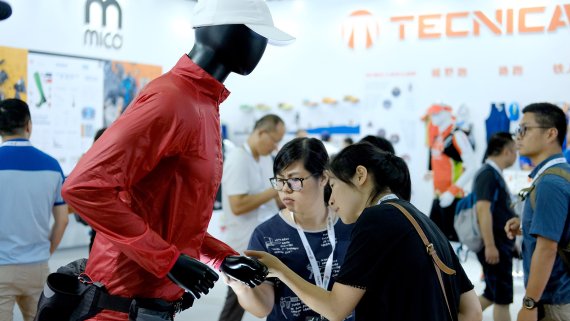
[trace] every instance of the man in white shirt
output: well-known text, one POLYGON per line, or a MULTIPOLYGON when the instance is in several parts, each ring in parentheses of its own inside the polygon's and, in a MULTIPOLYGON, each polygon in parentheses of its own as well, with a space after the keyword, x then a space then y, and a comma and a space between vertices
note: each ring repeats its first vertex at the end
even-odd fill
MULTIPOLYGON (((221 235, 220 239, 242 254, 246 248, 252 233, 256 226, 278 212, 277 193, 271 186, 268 178, 273 177, 273 160, 270 154, 277 148, 285 133, 285 125, 281 118, 272 113, 261 118, 255 123, 253 131, 243 145, 233 150, 228 156, 224 162, 222 181, 222 204, 223 212, 220 222, 221 235)), ((244 312, 231 288, 229 287, 225 303, 220 316, 220 321, 233 321, 242 319, 244 312)))

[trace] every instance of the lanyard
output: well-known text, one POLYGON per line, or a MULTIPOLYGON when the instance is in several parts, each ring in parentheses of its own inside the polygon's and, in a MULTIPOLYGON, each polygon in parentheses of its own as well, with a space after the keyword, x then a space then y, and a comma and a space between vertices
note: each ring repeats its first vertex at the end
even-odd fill
POLYGON ((9 140, 11 141, 7 141, 1 144, 0 147, 7 146, 14 146, 19 147, 32 146, 30 142, 26 140, 27 141, 15 140, 9 140))
POLYGON ((394 194, 388 194, 384 196, 377 202, 377 205, 381 204, 382 202, 394 199, 400 199, 394 194))
POLYGON ((292 220, 295 225, 300 238, 304 247, 311 266, 312 271, 315 278, 315 282, 317 286, 324 289, 328 289, 328 285, 330 281, 332 270, 333 258, 336 242, 333 219, 331 215, 327 215, 327 232, 329 240, 331 244, 331 252, 326 262, 324 273, 322 277, 319 268, 318 263, 304 232, 300 226, 295 222, 294 213, 290 212, 292 220))
POLYGON ((537 173, 532 181, 533 184, 538 178, 539 178, 541 174, 549 168, 555 165, 565 163, 567 162, 565 158, 561 157, 559 157, 554 159, 553 159, 546 163, 537 173))

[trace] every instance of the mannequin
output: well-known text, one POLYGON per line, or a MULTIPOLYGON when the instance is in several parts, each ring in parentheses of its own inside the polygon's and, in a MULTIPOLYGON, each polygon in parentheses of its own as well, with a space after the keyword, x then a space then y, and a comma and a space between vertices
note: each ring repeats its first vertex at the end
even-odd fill
MULTIPOLYGON (((200 27, 195 29, 196 41, 188 56, 195 63, 215 78, 222 83, 232 71, 242 75, 247 75, 252 72, 262 57, 268 42, 267 38, 262 37, 244 25, 221 25, 217 26, 200 27)), ((206 272, 202 269, 209 269, 200 262, 187 256, 181 255, 168 275, 171 280, 188 291, 192 292, 196 291, 195 295, 200 298, 197 282, 205 282, 213 286, 213 281, 218 280, 217 275, 206 272)), ((258 285, 263 281, 267 272, 266 267, 254 259, 242 256, 227 256, 222 263, 221 270, 231 277, 251 287, 258 285)))
POLYGON ((195 29, 195 42, 194 46, 188 55, 191 60, 219 81, 224 82, 228 75, 232 72, 242 75, 247 75, 252 72, 260 60, 268 43, 268 39, 261 36, 244 25, 220 25, 216 26, 200 27, 195 29))
POLYGON ((463 195, 463 190, 471 180, 476 171, 477 163, 473 148, 466 134, 461 130, 456 128, 454 119, 449 106, 441 105, 433 105, 428 111, 427 116, 429 116, 431 125, 435 127, 437 132, 430 146, 430 164, 433 171, 434 191, 436 195, 430 216, 442 230, 450 240, 457 241, 457 236, 453 228, 453 220, 455 213, 455 206, 457 202, 463 195))
POLYGON ((170 320, 179 309, 182 296, 182 306, 189 307, 187 292, 196 299, 209 292, 219 276, 207 264, 252 288, 265 280, 267 268, 255 259, 241 256, 227 245, 208 234, 207 229, 221 177, 222 163, 219 105, 230 95, 223 82, 231 72, 246 75, 252 72, 262 57, 270 37, 285 34, 274 27, 269 10, 264 0, 204 0, 195 6, 193 19, 197 41, 188 55, 183 55, 172 70, 148 84, 125 111, 82 158, 66 181, 62 193, 66 201, 98 232, 84 273, 92 280, 103 284, 112 298, 120 297, 123 301, 135 298, 148 298, 154 303, 149 306, 142 300, 133 300, 130 308, 125 310, 109 306, 81 318, 92 320, 170 320), (166 312, 157 308, 167 306, 166 312), (151 311, 146 319, 145 311, 151 311))

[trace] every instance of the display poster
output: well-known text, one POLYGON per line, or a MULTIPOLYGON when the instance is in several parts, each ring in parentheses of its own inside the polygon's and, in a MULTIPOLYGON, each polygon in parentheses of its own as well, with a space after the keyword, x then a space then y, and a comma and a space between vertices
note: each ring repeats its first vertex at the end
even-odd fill
POLYGON ((55 55, 40 53, 30 53, 28 59, 28 103, 32 117, 33 129, 31 141, 35 146, 58 160, 65 174, 69 174, 83 153, 92 145, 94 134, 103 124, 103 61, 97 60, 55 55))
POLYGON ((7 47, 0 47, 0 100, 11 98, 18 98, 26 101, 26 90, 27 84, 26 80, 27 76, 27 61, 28 51, 24 49, 20 49, 7 47))
POLYGON ((162 74, 162 68, 159 66, 140 64, 118 61, 104 61, 104 125, 107 127, 123 112, 145 85, 162 74))

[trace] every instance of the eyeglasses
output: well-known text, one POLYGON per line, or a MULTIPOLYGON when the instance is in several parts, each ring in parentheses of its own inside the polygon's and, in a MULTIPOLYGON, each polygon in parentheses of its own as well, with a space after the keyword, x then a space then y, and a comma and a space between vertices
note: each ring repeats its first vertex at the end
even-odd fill
POLYGON ((515 135, 522 138, 523 137, 525 136, 528 129, 537 128, 543 128, 541 129, 551 128, 551 126, 534 126, 520 125, 515 131, 515 135))
POLYGON ((304 178, 293 178, 283 179, 274 177, 269 179, 271 184, 274 190, 281 191, 285 185, 286 183, 288 187, 288 188, 294 191, 299 191, 303 189, 303 181, 311 177, 319 175, 320 174, 312 174, 304 178))

